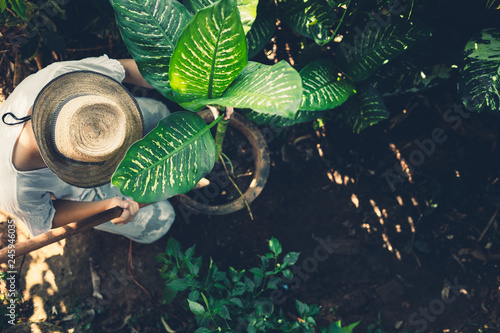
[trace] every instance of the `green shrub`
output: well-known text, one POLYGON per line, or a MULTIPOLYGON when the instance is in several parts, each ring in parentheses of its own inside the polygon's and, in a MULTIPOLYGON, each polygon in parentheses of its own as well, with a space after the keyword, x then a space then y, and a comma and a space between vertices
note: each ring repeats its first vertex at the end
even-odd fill
MULTIPOLYGON (((293 272, 288 268, 295 264, 299 256, 299 252, 291 252, 282 256, 282 248, 277 239, 273 238, 269 241, 269 252, 260 256, 261 266, 240 270, 229 267, 228 272, 221 271, 211 258, 207 269, 202 271, 202 257, 195 257, 195 245, 183 252, 179 243, 171 237, 164 253, 157 255, 157 261, 163 264, 160 270, 161 277, 165 280, 164 302, 169 303, 177 296, 187 298, 182 301, 191 311, 195 316, 197 329, 194 333, 201 333, 214 331, 233 332, 315 332, 316 324, 316 317, 320 308, 316 305, 309 305, 295 299, 296 320, 291 321, 273 297, 273 291, 281 287, 285 281, 293 280, 293 272)), ((319 331, 327 333, 339 332, 346 333, 351 331, 358 323, 342 328, 339 321, 331 324, 329 328, 320 328, 319 331)))

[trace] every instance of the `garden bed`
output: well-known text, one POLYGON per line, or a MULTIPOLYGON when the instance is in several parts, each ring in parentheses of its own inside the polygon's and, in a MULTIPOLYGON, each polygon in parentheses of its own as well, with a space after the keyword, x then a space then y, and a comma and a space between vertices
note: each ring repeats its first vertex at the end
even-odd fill
MULTIPOLYGON (((284 304, 286 318, 297 319, 292 298, 321 306, 317 322, 321 327, 339 319, 346 324, 360 321, 357 332, 500 332, 500 251, 498 219, 500 164, 498 143, 500 118, 466 112, 457 93, 456 81, 452 79, 437 87, 422 92, 385 100, 391 118, 356 134, 339 124, 335 113, 331 113, 322 123, 304 124, 282 129, 261 127, 270 149, 271 167, 267 185, 251 206, 253 220, 245 209, 229 215, 210 216, 193 213, 180 204, 176 198, 171 199, 177 214, 175 223, 167 236, 151 245, 131 244, 126 238, 94 230, 71 238, 27 255, 18 282, 18 290, 25 298, 18 313, 21 322, 44 321, 58 325, 65 333, 73 329, 91 332, 166 332, 161 317, 174 329, 187 328, 194 319, 185 301, 179 298, 170 304, 162 304, 163 283, 154 257, 164 250, 169 236, 174 237, 186 248, 196 244, 196 254, 213 260, 222 270, 254 268, 259 262, 258 255, 267 252, 268 240, 275 236, 281 243, 284 252, 299 251, 301 255, 295 266, 296 281, 281 289, 287 300, 284 304), (99 276, 102 300, 93 296, 91 269, 99 276), (455 118, 446 117, 448 110, 455 118)), ((117 58, 128 56, 123 45, 110 37, 91 38, 85 33, 85 45, 73 36, 68 39, 68 52, 42 54, 43 58, 22 60, 3 43, 0 55, 0 88, 4 94, 10 93, 18 76, 22 78, 55 60, 73 60, 105 53, 117 58)), ((445 27, 465 36, 454 42, 460 50, 472 31, 483 26, 483 12, 469 4, 461 6, 450 4, 451 9, 434 14, 445 27), (470 18, 475 23, 470 26, 462 25, 470 18)), ((297 58, 299 40, 289 53, 279 38, 292 33, 281 28, 277 33, 276 58, 297 58)), ((251 163, 245 164, 247 152, 236 149, 230 158, 239 162, 243 174, 252 172, 251 163)), ((163 100, 175 112, 179 108, 155 92, 131 88, 135 94, 163 100)), ((225 195, 235 197, 237 193, 230 184, 225 195)), ((241 141, 229 132, 226 143, 241 141)), ((26 231, 19 227, 18 240, 26 239, 26 231)), ((245 188, 245 177, 239 177, 241 190, 245 188)))

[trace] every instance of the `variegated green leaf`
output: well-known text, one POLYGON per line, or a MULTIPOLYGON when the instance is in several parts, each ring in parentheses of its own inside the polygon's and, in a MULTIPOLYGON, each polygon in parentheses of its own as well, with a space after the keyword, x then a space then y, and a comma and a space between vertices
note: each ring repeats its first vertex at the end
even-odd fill
POLYGON ((181 32, 192 16, 183 6, 175 0, 110 0, 114 10, 117 23, 124 42, 128 50, 136 62, 143 76, 156 90, 169 99, 173 99, 168 76, 169 63, 177 40, 181 32))
POLYGON ((335 62, 345 71, 345 73, 355 81, 361 81, 366 79, 372 75, 379 67, 393 59, 410 47, 425 40, 431 36, 431 31, 429 27, 422 25, 413 24, 409 21, 397 20, 394 16, 391 22, 385 26, 376 21, 369 21, 366 25, 363 30, 354 30, 345 38, 340 43, 335 62))
POLYGON ((169 72, 170 82, 176 98, 180 103, 203 99, 210 99, 219 97, 239 74, 247 64, 247 55, 246 42, 238 11, 234 0, 222 0, 216 4, 198 11, 191 21, 186 27, 179 38, 171 60, 169 72))
POLYGON ((260 0, 257 10, 257 16, 253 24, 251 29, 246 36, 248 48, 248 55, 249 59, 258 54, 271 39, 273 37, 276 27, 276 14, 274 2, 264 0, 260 0))
POLYGON ((272 66, 251 62, 234 82, 221 97, 210 101, 203 101, 207 104, 215 104, 225 106, 233 106, 239 108, 249 108, 261 113, 273 114, 291 118, 293 118, 298 109, 302 93, 302 87, 300 75, 286 61, 282 61, 272 66))
POLYGON ((26 15, 27 6, 26 5, 24 2, 24 0, 9 0, 11 7, 12 10, 20 17, 24 20, 27 20, 26 15))
POLYGON ((184 0, 183 3, 190 13, 195 14, 200 10, 207 7, 212 5, 218 1, 216 0, 184 0))
POLYGON ((294 118, 288 118, 277 115, 271 114, 266 114, 253 111, 250 109, 241 109, 237 111, 244 115, 248 119, 258 125, 263 125, 279 127, 284 127, 296 125, 296 124, 308 122, 321 117, 326 114, 327 111, 299 111, 295 114, 294 118))
POLYGON ((257 16, 257 9, 259 0, 237 0, 237 5, 240 15, 245 34, 249 32, 257 16))
POLYGON ((112 184, 118 187, 123 195, 130 196, 136 201, 142 203, 149 203, 164 200, 181 193, 185 193, 192 189, 202 177, 209 173, 215 164, 215 144, 209 128, 200 116, 191 112, 181 111, 173 113, 160 121, 157 127, 145 137, 132 145, 112 177, 112 184))
POLYGON ((354 132, 358 133, 364 129, 377 123, 389 117, 389 112, 388 112, 382 97, 380 93, 374 88, 365 84, 358 87, 357 94, 351 97, 342 107, 346 122, 352 127, 354 132))
POLYGON ((332 61, 326 59, 313 62, 308 64, 299 72, 302 79, 303 94, 301 104, 299 109, 303 111, 315 111, 332 109, 342 104, 352 95, 356 93, 355 87, 345 79, 340 77, 338 71, 332 61))
MULTIPOLYGON (((257 8, 259 0, 236 0, 238 10, 239 10, 241 21, 246 35, 247 34, 255 20, 257 15, 257 8)), ((200 10, 207 7, 212 5, 218 1, 212 0, 185 0, 184 3, 187 9, 193 14, 197 13, 200 10)))
POLYGON ((313 39, 318 45, 324 45, 331 41, 334 37, 332 28, 337 20, 334 9, 329 6, 326 0, 285 0, 277 3, 282 14, 281 16, 285 24, 298 33, 306 37, 313 39))
POLYGON ((463 67, 460 69, 459 90, 463 102, 466 107, 477 112, 487 112, 496 114, 500 114, 500 29, 496 28, 492 28, 483 30, 466 44, 464 55, 463 67))

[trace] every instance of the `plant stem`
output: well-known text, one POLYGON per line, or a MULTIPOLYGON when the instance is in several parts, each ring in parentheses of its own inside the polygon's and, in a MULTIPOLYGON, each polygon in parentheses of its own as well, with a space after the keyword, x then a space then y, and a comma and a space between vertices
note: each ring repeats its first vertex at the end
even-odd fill
POLYGON ((226 167, 221 154, 221 161, 224 168, 228 177, 228 178, 236 189, 242 198, 249 213, 251 220, 253 220, 253 215, 251 210, 249 204, 244 195, 239 188, 235 182, 232 178, 228 171, 227 167, 226 167))
MULTIPOLYGON (((222 161, 222 160, 221 156, 223 143, 225 135, 229 121, 229 119, 224 119, 220 120, 217 126, 216 137, 215 135, 216 153, 216 161, 222 161)), ((220 116, 218 117, 222 117, 224 116, 220 116)))
POLYGON ((221 152, 221 157, 224 157, 227 161, 229 164, 231 168, 231 175, 234 175, 234 167, 231 161, 225 154, 221 152))

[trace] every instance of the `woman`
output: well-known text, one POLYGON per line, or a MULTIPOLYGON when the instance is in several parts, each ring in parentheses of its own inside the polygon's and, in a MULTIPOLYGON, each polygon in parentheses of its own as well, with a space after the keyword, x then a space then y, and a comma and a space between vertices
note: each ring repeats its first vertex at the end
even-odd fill
POLYGON ((59 227, 116 206, 124 208, 121 216, 97 227, 98 229, 122 235, 141 243, 150 243, 162 237, 169 229, 175 218, 174 210, 167 200, 139 209, 138 203, 121 195, 118 189, 109 183, 111 176, 130 145, 154 128, 158 121, 169 114, 168 108, 160 102, 143 98, 134 98, 120 83, 124 82, 151 88, 141 75, 135 62, 131 59, 113 60, 105 56, 55 63, 28 77, 20 84, 0 107, 3 121, 0 125, 0 135, 2 142, 0 149, 0 206, 23 221, 34 236, 39 235, 55 227, 59 227))

